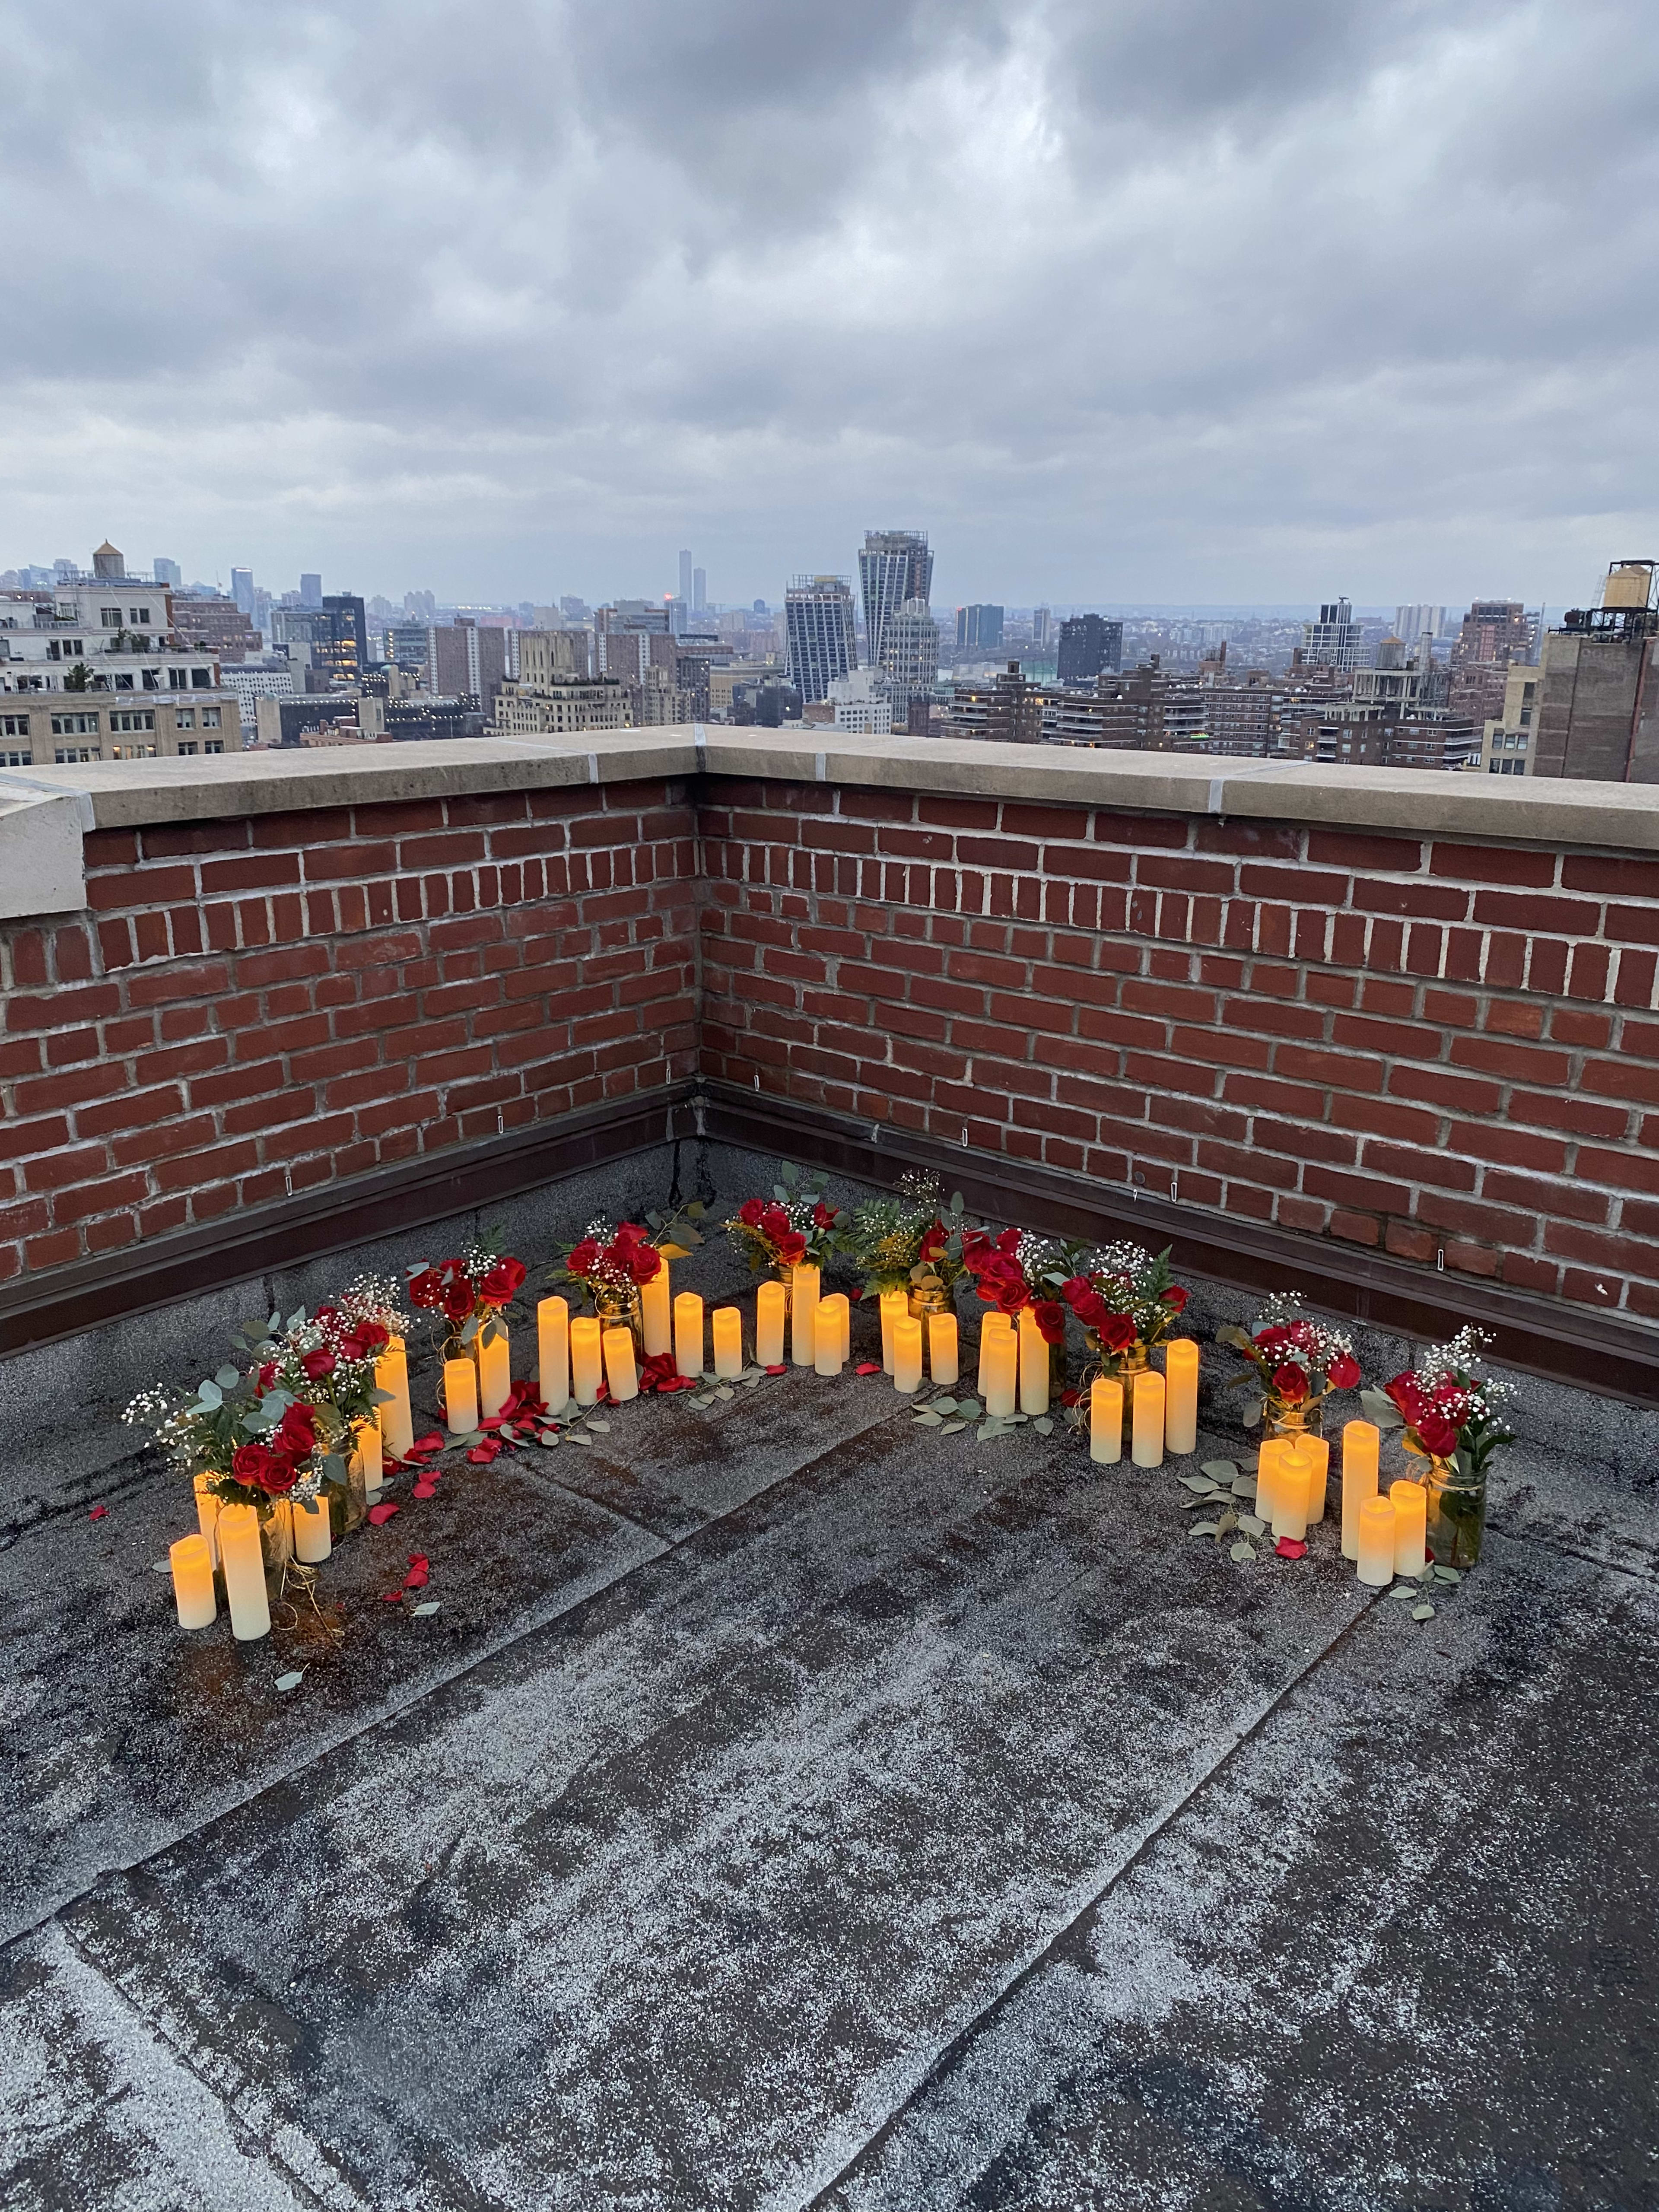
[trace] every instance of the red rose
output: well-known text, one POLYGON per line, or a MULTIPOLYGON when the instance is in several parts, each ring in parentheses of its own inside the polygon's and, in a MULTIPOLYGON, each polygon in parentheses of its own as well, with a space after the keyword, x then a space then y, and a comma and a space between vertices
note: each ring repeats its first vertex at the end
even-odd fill
POLYGON ((325 1346, 306 1352, 301 1358, 301 1364, 302 1370, 308 1378, 313 1381, 322 1381, 333 1373, 337 1364, 337 1359, 334 1352, 325 1346))
POLYGON ((792 1232, 793 1225, 788 1213, 783 1205, 773 1204, 766 1208, 763 1215, 761 1226, 763 1234, 771 1241, 775 1243, 792 1232))
POLYGON ((295 1402, 285 1409, 273 1437, 273 1448, 285 1455, 297 1459, 307 1457, 316 1446, 314 1409, 307 1404, 295 1402))
POLYGON ((275 1363, 265 1363, 258 1369, 257 1378, 258 1389, 262 1393, 271 1388, 276 1379, 277 1369, 275 1363))
POLYGON ((1267 1355, 1276 1354, 1292 1340, 1291 1332, 1284 1327, 1271 1327, 1259 1333, 1253 1340, 1258 1351, 1267 1355))
POLYGON ((924 1233, 919 1247, 919 1259, 924 1262, 936 1261, 945 1255, 948 1247, 948 1234, 941 1223, 936 1219, 924 1233))
POLYGON ((338 1308, 331 1304, 325 1304, 316 1310, 315 1319, 319 1323, 328 1324, 338 1319, 338 1308))
POLYGON ((1408 1370, 1396 1376, 1384 1386, 1385 1394, 1392 1401, 1407 1423, 1416 1426, 1419 1417, 1427 1410, 1427 1403, 1415 1374, 1408 1370))
POLYGON ((523 1264, 515 1258, 503 1257, 496 1261, 483 1278, 477 1286, 479 1294, 487 1303, 502 1306, 514 1297, 526 1279, 526 1271, 523 1264))
POLYGON ((799 1265, 805 1259, 808 1244, 803 1233, 787 1228, 775 1236, 773 1240, 779 1265, 792 1266, 799 1265))
POLYGON ((1171 1286, 1161 1294, 1161 1302, 1169 1305, 1176 1314, 1179 1314, 1183 1311, 1188 1302, 1189 1294, 1187 1290, 1180 1286, 1171 1286))
POLYGON ((1361 1370, 1358 1361, 1348 1352, 1340 1352, 1331 1362, 1328 1376, 1333 1387, 1345 1390, 1355 1389, 1361 1380, 1361 1370))
POLYGON ((1068 1279, 1062 1286, 1061 1295, 1073 1307, 1074 1311, 1079 1309, 1079 1301, 1097 1295, 1089 1278, 1079 1273, 1068 1279))
POLYGON ((1055 1299, 1033 1302, 1032 1311, 1038 1328, 1046 1342, 1051 1345, 1063 1342, 1065 1334, 1066 1307, 1055 1299))
POLYGON ((568 1272, 578 1276, 590 1275, 599 1259, 600 1249, 597 1239, 590 1237, 581 1240, 572 1249, 568 1260, 568 1272))
POLYGON ((1457 1426, 1443 1414, 1429 1410, 1414 1425, 1418 1437, 1425 1450, 1438 1457, 1449 1457, 1456 1450, 1459 1433, 1457 1426))
POLYGON ((1131 1316, 1107 1310, 1095 1326, 1103 1350, 1115 1355, 1126 1351, 1139 1340, 1136 1324, 1131 1316))
POLYGON ((459 1328, 472 1315, 475 1301, 472 1285, 464 1275, 448 1284, 443 1294, 442 1309, 453 1327, 459 1328))
POLYGON ((1308 1378, 1304 1370, 1294 1362, 1286 1361, 1278 1367, 1272 1378, 1272 1387, 1276 1395, 1287 1405, 1298 1405, 1309 1394, 1308 1378))
POLYGON ((766 1211, 764 1201, 757 1198, 748 1200, 738 1209, 738 1219, 749 1228, 759 1228, 766 1211))
POLYGON ((814 1224, 822 1231, 833 1228, 836 1218, 834 1211, 821 1200, 814 1206, 812 1218, 814 1224))
POLYGON ((1084 1327, 1097 1331, 1111 1317, 1112 1310, 1099 1292, 1091 1290, 1083 1297, 1073 1301, 1073 1310, 1084 1327))
POLYGON ((442 1304, 444 1291, 443 1279, 438 1271, 429 1267, 412 1278, 409 1285, 409 1295, 412 1304, 422 1310, 435 1310, 442 1304))
POLYGON ((378 1357, 389 1343, 389 1333, 386 1328, 372 1322, 364 1321, 358 1323, 353 1333, 343 1341, 341 1348, 344 1356, 353 1362, 363 1362, 378 1357))

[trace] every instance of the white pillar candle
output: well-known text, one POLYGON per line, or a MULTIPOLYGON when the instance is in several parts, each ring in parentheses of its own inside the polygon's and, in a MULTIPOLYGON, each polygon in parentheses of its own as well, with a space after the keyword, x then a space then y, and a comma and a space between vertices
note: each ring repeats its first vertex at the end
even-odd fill
POLYGON ((895 1321, 908 1315, 908 1296, 902 1289, 883 1290, 878 1296, 882 1335, 882 1352, 884 1370, 890 1375, 894 1371, 892 1332, 895 1321))
POLYGON ((221 1510, 221 1502, 210 1486, 211 1478, 205 1474, 198 1474, 193 1480, 199 1531, 207 1543, 212 1565, 216 1569, 219 1563, 216 1524, 221 1510))
POLYGON ((792 1350, 794 1364, 812 1365, 816 1358, 816 1317, 821 1291, 821 1274, 818 1267, 805 1264, 794 1267, 792 1277, 792 1350))
POLYGON ((834 1376, 842 1373, 841 1322, 831 1300, 821 1300, 817 1309, 815 1328, 815 1370, 819 1376, 834 1376))
POLYGON ((850 1302, 846 1293, 835 1293, 819 1299, 819 1314, 832 1314, 836 1328, 839 1365, 844 1366, 850 1356, 850 1302))
POLYGON ((681 1376, 695 1377, 704 1372, 704 1301, 699 1294, 688 1291, 678 1294, 674 1302, 676 1369, 681 1376))
POLYGON ((956 1384, 959 1378, 959 1340, 958 1324, 955 1313, 933 1312, 927 1316, 928 1370, 932 1379, 937 1385, 956 1384))
POLYGON ((406 1348, 402 1338, 393 1335, 376 1362, 375 1388, 390 1394, 392 1401, 377 1407, 377 1416, 386 1452, 398 1461, 406 1458, 414 1439, 409 1388, 406 1348))
POLYGON ((1199 1372, 1199 1346, 1193 1340, 1176 1339, 1167 1344, 1165 1356, 1165 1446, 1175 1456, 1189 1455, 1196 1450, 1199 1372))
MULTIPOLYGON (((743 1372, 742 1320, 739 1310, 734 1306, 717 1307, 712 1316, 714 1375, 720 1380, 732 1380, 743 1372)), ((799 1362, 800 1319, 798 1307, 795 1317, 796 1361, 799 1362)))
POLYGON ((471 1432, 477 1427, 478 1413, 476 1370, 471 1358, 453 1358, 443 1362, 443 1389, 447 1425, 451 1433, 458 1435, 471 1432))
POLYGON ((1165 1395, 1164 1377, 1158 1370, 1147 1370, 1134 1377, 1132 1423, 1132 1457, 1135 1465, 1149 1468, 1161 1466, 1164 1454, 1165 1395))
POLYGON ((1123 1388, 1120 1380, 1102 1376, 1096 1378, 1091 1385, 1090 1416, 1090 1456, 1096 1464, 1114 1464, 1121 1461, 1123 1425, 1123 1388))
POLYGON ((1050 1365, 1049 1347, 1029 1306, 1020 1311, 1018 1328, 1019 1409, 1030 1416, 1042 1416, 1048 1411, 1050 1365))
POLYGON ((326 1498, 320 1494, 313 1499, 293 1498, 295 1559, 303 1565, 318 1565, 331 1557, 331 1538, 329 1508, 326 1498))
POLYGON ((179 1627, 189 1632, 211 1626, 217 1614, 212 1554, 206 1536, 194 1532, 171 1544, 168 1554, 179 1627))
POLYGON ((1302 1449, 1311 1460, 1308 1492, 1308 1522, 1311 1526, 1323 1520, 1328 1500, 1329 1446, 1327 1439, 1307 1432, 1300 1440, 1302 1449))
POLYGON ((1006 1327, 981 1338, 981 1394, 988 1416, 1005 1419, 1016 1411, 1018 1366, 1018 1345, 1012 1328, 1006 1327))
POLYGON ((602 1332, 600 1321, 592 1316, 578 1316, 569 1322, 568 1340, 573 1394, 578 1406, 591 1407, 598 1402, 599 1390, 603 1374, 602 1332))
POLYGON ((568 1405, 570 1390, 568 1340, 569 1316, 568 1302, 563 1297, 550 1297, 539 1301, 537 1310, 538 1348, 538 1390, 550 1415, 562 1414, 568 1405))
POLYGON ((920 1388, 922 1374, 922 1332, 921 1320, 906 1316, 895 1321, 891 1332, 894 1359, 893 1375, 896 1389, 908 1395, 920 1388))
POLYGON ((785 1285, 776 1279, 761 1282, 757 1295, 756 1356, 757 1364, 769 1368, 784 1363, 786 1321, 790 1299, 785 1285))
POLYGON ((477 1340, 479 1410, 483 1417, 492 1418, 501 1413, 511 1394, 511 1355, 507 1327, 497 1320, 487 1341, 482 1329, 477 1340))
POLYGON ((352 1466, 362 1474, 366 1496, 373 1496, 383 1487, 384 1467, 381 1431, 374 1421, 362 1421, 355 1427, 352 1466))
POLYGON ((1389 1492, 1395 1515, 1395 1570, 1398 1574, 1419 1575, 1426 1563, 1426 1526, 1427 1492, 1425 1485, 1407 1479, 1393 1481, 1389 1492))
POLYGON ((998 1311, 991 1311, 983 1316, 980 1334, 976 1380, 979 1395, 983 1400, 988 1386, 991 1346, 1000 1336, 1012 1334, 1012 1325, 1007 1316, 998 1311))
POLYGON ((606 1376, 611 1398, 620 1403, 630 1400, 638 1395, 638 1380, 632 1330, 622 1325, 607 1328, 603 1331, 603 1353, 606 1376))
POLYGON ((642 1351, 647 1358, 659 1357, 672 1349, 672 1291, 669 1261, 659 1256, 659 1273, 640 1288, 641 1336, 642 1351))
POLYGON ((1293 1442, 1281 1441, 1273 1465, 1271 1528, 1275 1539, 1304 1540, 1307 1533, 1310 1493, 1317 1470, 1315 1455, 1302 1447, 1299 1440, 1293 1442))
POLYGON ((1358 1581, 1372 1588, 1383 1588, 1394 1579, 1397 1517, 1392 1497, 1372 1495, 1360 1502, 1357 1519, 1356 1546, 1358 1581))
POLYGON ((220 1547, 233 1634, 237 1640, 257 1640, 270 1632, 270 1622, 258 1513, 252 1505, 223 1506, 219 1517, 220 1547))
POLYGON ((1365 1501, 1378 1495, 1379 1427, 1367 1420, 1353 1420, 1344 1425, 1342 1443, 1342 1520, 1341 1548, 1344 1558, 1358 1559, 1359 1516, 1365 1501))

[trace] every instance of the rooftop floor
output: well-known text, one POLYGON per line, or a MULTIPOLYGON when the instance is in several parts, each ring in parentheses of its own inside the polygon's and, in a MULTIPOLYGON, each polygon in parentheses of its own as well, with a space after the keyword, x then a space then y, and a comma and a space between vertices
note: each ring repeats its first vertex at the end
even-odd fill
MULTIPOLYGON (((1650 2206, 1659 2199, 1658 1601, 1652 1465, 1600 1401, 1540 1391, 1500 1476, 1488 1560, 1424 1623, 1356 1583, 1328 1518, 1304 1561, 1243 1564, 1186 1533, 1179 1466, 1093 1468, 1076 1437, 919 1431, 885 1379, 788 1373, 699 1412, 684 1397, 616 1408, 592 1444, 449 1468, 434 1496, 341 1547, 326 1574, 350 1614, 337 1654, 179 1633, 157 1561, 189 1518, 176 1488, 70 1394, 37 1402, 38 1465, 17 1469, 0 1559, 8 1747, 0 1882, 0 2204, 33 2208, 831 2208, 845 2212, 1007 2208, 1442 2208, 1447 2212, 1650 2206), (380 1601, 426 1553, 434 1614, 380 1601)), ((1230 1398, 1212 1403, 1200 1459, 1244 1449, 1230 1398)), ((727 1288, 734 1263, 712 1244, 680 1270, 684 1285, 727 1288)))

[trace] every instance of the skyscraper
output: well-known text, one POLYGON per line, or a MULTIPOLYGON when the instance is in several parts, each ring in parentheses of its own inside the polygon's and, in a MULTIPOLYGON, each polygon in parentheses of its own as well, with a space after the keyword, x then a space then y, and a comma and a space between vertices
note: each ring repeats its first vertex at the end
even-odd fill
POLYGON ((1474 601, 1462 621, 1450 658, 1449 708, 1454 715, 1467 714, 1480 724, 1503 714, 1508 670, 1513 663, 1529 661, 1533 647, 1533 629, 1521 602, 1474 601))
POLYGON ((698 567, 693 569, 692 584, 692 609, 694 613, 701 614, 707 610, 707 572, 703 568, 698 567))
POLYGON ((688 605, 691 605, 693 587, 693 557, 690 550, 680 550, 678 556, 678 598, 688 605))
POLYGON ((157 586, 176 590, 181 586, 182 576, 179 564, 164 556, 155 556, 152 566, 153 579, 157 586))
POLYGON ((1000 647, 1006 610, 1000 605, 975 604, 957 608, 957 643, 958 649, 994 652, 1000 647))
POLYGON ((1317 622, 1304 623, 1303 657, 1306 663, 1340 671, 1353 671, 1360 665, 1364 655, 1361 627, 1354 622, 1351 604, 1345 599, 1321 605, 1317 622))
POLYGON ((820 702, 828 697, 830 684, 857 666, 854 607, 849 580, 833 574, 794 577, 787 588, 785 605, 789 673, 804 702, 820 702))
POLYGON ((230 597, 240 610, 252 619, 254 610, 254 579, 252 571, 249 568, 233 567, 230 572, 230 597))
POLYGON ((938 673, 939 629, 924 597, 910 598, 888 615, 884 627, 882 666, 887 676, 894 722, 908 727, 914 707, 931 701, 938 673))
POLYGON ((320 608, 323 604, 322 580, 319 574, 302 573, 300 578, 300 604, 304 609, 320 608))
POLYGON ((1445 610, 1443 605, 1426 603, 1397 606, 1395 627, 1396 635, 1407 647, 1414 644, 1419 636, 1425 633, 1432 639, 1441 635, 1444 629, 1445 610))
POLYGON ((1092 684, 1103 671, 1117 671, 1121 660, 1122 622, 1108 620, 1092 613, 1065 619, 1060 628, 1056 667, 1058 680, 1064 684, 1092 684))
POLYGON ((884 665, 883 648, 885 627, 890 617, 909 599, 929 600, 933 562, 926 532, 902 531, 866 532, 864 547, 859 556, 859 570, 869 660, 872 665, 884 665))

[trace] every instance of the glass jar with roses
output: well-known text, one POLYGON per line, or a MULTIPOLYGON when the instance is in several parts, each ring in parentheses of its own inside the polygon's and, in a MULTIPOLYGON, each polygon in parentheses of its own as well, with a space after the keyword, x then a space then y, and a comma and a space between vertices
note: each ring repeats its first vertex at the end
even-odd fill
POLYGON ((954 1285, 963 1272, 963 1200, 958 1192, 945 1205, 940 1179, 930 1174, 915 1173, 902 1176, 897 1194, 871 1200, 854 1212, 849 1243, 852 1255, 863 1272, 865 1295, 902 1290, 907 1294, 912 1316, 951 1310, 954 1285))
POLYGON ((745 1255, 754 1275, 769 1273, 790 1292, 794 1267, 804 1264, 823 1267, 850 1243, 852 1216, 831 1205, 820 1188, 811 1188, 794 1165, 784 1164, 770 1199, 750 1198, 724 1225, 731 1242, 745 1255))
POLYGON ((1249 1364, 1232 1382, 1250 1394, 1242 1413, 1246 1426, 1261 1426, 1266 1438, 1322 1433, 1324 1402, 1332 1392, 1357 1389, 1362 1373, 1347 1334, 1306 1313, 1298 1293, 1283 1293, 1269 1297, 1259 1313, 1253 1333, 1228 1323, 1216 1329, 1217 1340, 1242 1352, 1249 1364))
POLYGON ((460 1255, 435 1263, 422 1262, 409 1270, 408 1297, 411 1305, 433 1316, 442 1326, 441 1358, 475 1357, 478 1341, 491 1344, 504 1324, 502 1318, 526 1279, 526 1268, 517 1258, 502 1254, 497 1242, 483 1241, 467 1248, 460 1255))
POLYGON ((963 1271, 972 1279, 979 1301, 1008 1316, 1017 1324, 1027 1310, 1049 1349, 1050 1395, 1060 1398, 1065 1389, 1065 1339, 1066 1308, 1060 1295, 1070 1271, 1068 1247, 1012 1227, 997 1234, 981 1229, 965 1230, 962 1236, 963 1271))
POLYGON ((1154 1349, 1167 1339, 1187 1307, 1188 1292, 1173 1281, 1170 1247, 1156 1255, 1136 1244, 1126 1242, 1100 1248, 1068 1248, 1070 1264, 1061 1291, 1065 1300, 1084 1327, 1087 1350, 1094 1364, 1085 1371, 1085 1382, 1098 1374, 1121 1382, 1123 1390, 1123 1432, 1126 1446, 1132 1437, 1133 1378, 1149 1368, 1154 1349))
POLYGON ((1449 1343, 1429 1350, 1415 1370, 1400 1373, 1380 1391, 1364 1393, 1365 1408, 1380 1426, 1402 1428, 1405 1449, 1428 1463, 1422 1477, 1427 1492, 1426 1547, 1436 1565, 1462 1571, 1479 1563, 1486 1520, 1488 1472, 1492 1454, 1514 1438, 1499 1410, 1514 1391, 1509 1382, 1483 1371, 1488 1336, 1472 1326, 1462 1328, 1449 1343))
POLYGON ((626 1324, 635 1334, 637 1348, 643 1339, 639 1293, 642 1286, 656 1279, 665 1261, 643 1225, 625 1222, 616 1227, 602 1218, 590 1223, 583 1236, 565 1252, 562 1264, 553 1271, 550 1279, 574 1291, 578 1303, 588 1299, 594 1314, 607 1325, 626 1324))

